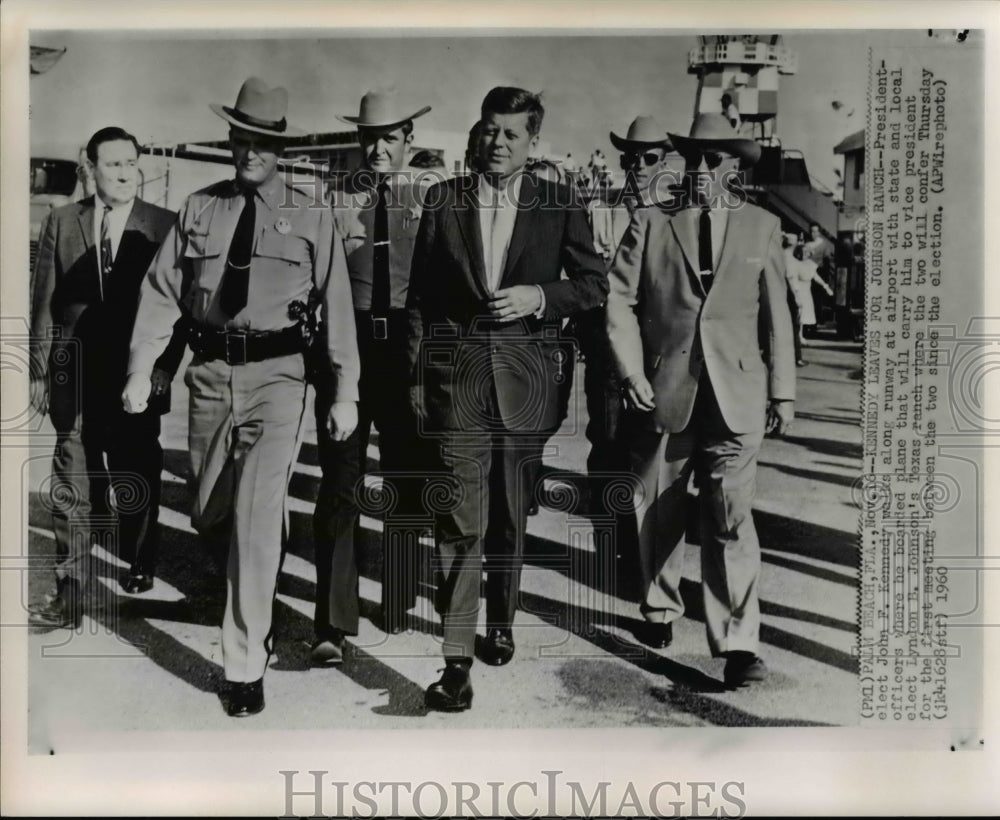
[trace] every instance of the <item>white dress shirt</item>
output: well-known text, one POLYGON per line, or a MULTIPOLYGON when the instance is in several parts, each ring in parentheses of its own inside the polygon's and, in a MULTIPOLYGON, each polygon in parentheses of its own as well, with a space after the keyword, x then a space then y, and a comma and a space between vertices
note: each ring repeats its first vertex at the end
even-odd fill
POLYGON ((516 173, 512 181, 502 181, 500 188, 494 187, 483 174, 479 178, 478 194, 480 206, 479 211, 480 224, 483 240, 483 255, 488 286, 491 293, 498 290, 506 264, 509 247, 518 211, 517 205, 523 174, 516 173))

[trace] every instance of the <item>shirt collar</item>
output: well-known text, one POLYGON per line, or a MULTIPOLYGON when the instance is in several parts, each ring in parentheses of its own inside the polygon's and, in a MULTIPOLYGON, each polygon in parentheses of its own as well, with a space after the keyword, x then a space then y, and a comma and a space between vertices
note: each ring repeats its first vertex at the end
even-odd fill
POLYGON ((488 205, 493 204, 497 201, 497 191, 504 191, 507 201, 517 204, 519 200, 521 187, 525 173, 524 168, 521 168, 505 181, 500 188, 496 188, 490 183, 485 175, 479 174, 478 189, 481 202, 488 205))
POLYGON ((110 207, 110 214, 118 215, 131 210, 131 208, 134 202, 134 198, 125 203, 110 206, 102 200, 98 193, 94 194, 95 207, 98 212, 103 213, 104 209, 110 207))
MULTIPOLYGON (((277 209, 281 204, 283 199, 285 187, 285 183, 279 170, 271 179, 254 189, 256 194, 255 200, 260 200, 271 210, 277 209)), ((241 195, 245 189, 241 186, 237 180, 233 180, 233 188, 237 195, 241 195)))

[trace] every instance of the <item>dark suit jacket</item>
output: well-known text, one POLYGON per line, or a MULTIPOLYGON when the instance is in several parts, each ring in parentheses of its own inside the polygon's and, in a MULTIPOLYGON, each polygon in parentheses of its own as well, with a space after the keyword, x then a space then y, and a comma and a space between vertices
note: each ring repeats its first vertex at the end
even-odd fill
MULTIPOLYGON (((139 288, 156 253, 176 217, 173 212, 136 199, 125 227, 112 270, 110 282, 102 301, 94 235, 94 196, 51 211, 42 224, 36 265, 31 282, 32 369, 35 376, 48 376, 50 385, 50 412, 57 430, 70 428, 76 415, 85 411, 116 414, 121 406, 120 395, 125 383, 130 337, 136 316, 139 288)), ((184 353, 185 335, 179 321, 170 345, 156 365, 173 376, 184 353)), ((150 412, 167 409, 151 405, 150 412)))
POLYGON ((585 211, 565 187, 526 174, 521 184, 519 205, 500 287, 538 284, 545 294, 545 313, 541 319, 532 317, 504 324, 489 317, 487 287, 476 191, 476 176, 457 177, 428 189, 414 251, 408 302, 414 383, 422 386, 424 409, 430 426, 447 430, 505 429, 522 432, 550 431, 557 425, 559 388, 571 376, 572 358, 567 359, 567 343, 561 332, 562 318, 603 304, 609 291, 604 262, 595 251, 585 211), (500 418, 489 412, 488 390, 494 390, 500 418))

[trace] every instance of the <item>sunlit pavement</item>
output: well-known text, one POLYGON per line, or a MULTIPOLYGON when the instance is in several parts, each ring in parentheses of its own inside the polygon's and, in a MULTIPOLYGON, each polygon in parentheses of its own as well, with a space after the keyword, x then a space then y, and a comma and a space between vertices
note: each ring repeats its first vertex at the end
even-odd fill
MULTIPOLYGON (((474 706, 463 714, 427 713, 422 692, 443 667, 427 572, 418 605, 410 614, 409 631, 388 637, 379 629, 379 521, 365 516, 366 556, 361 578, 362 624, 342 667, 314 669, 309 664, 314 570, 309 516, 320 476, 310 434, 292 482, 292 534, 275 605, 275 654, 265 680, 266 710, 250 719, 235 721, 225 715, 217 693, 223 681, 219 644, 225 582, 200 551, 187 517, 186 393, 179 377, 174 384, 173 412, 163 420, 165 449, 161 563, 154 590, 142 596, 124 595, 117 580, 124 567, 112 554, 98 550, 97 607, 78 633, 61 630, 29 636, 29 740, 33 752, 57 751, 79 733, 216 729, 523 728, 845 725, 856 721, 855 642, 858 510, 851 493, 862 462, 859 402, 861 345, 814 340, 804 353, 810 364, 798 369, 797 419, 787 439, 766 439, 760 458, 755 516, 762 547, 762 652, 771 673, 765 682, 731 692, 721 685, 723 661, 709 656, 701 615, 697 546, 687 545, 686 616, 675 624, 674 644, 666 650, 646 650, 634 636, 639 612, 627 580, 616 581, 609 550, 595 548, 595 530, 606 533, 608 524, 582 514, 564 485, 581 487, 588 445, 583 435, 582 365, 578 368, 571 415, 546 460, 547 505, 530 521, 514 660, 506 667, 473 666, 474 706)), ((33 448, 27 541, 33 563, 52 551, 51 523, 36 493, 49 468, 50 444, 33 448)), ((32 572, 24 598, 37 602, 50 581, 48 572, 32 572)), ((422 551, 429 567, 430 546, 422 551)))

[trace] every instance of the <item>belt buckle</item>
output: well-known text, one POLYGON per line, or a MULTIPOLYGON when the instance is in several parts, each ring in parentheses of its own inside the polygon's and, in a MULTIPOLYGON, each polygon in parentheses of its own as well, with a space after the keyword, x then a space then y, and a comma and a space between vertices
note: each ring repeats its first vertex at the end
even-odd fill
POLYGON ((237 331, 235 332, 227 332, 225 336, 225 360, 227 364, 231 366, 238 365, 243 365, 247 363, 247 333, 243 331, 237 331))
POLYGON ((378 317, 372 316, 373 339, 378 340, 386 340, 388 337, 388 328, 387 323, 388 321, 386 317, 378 317))

